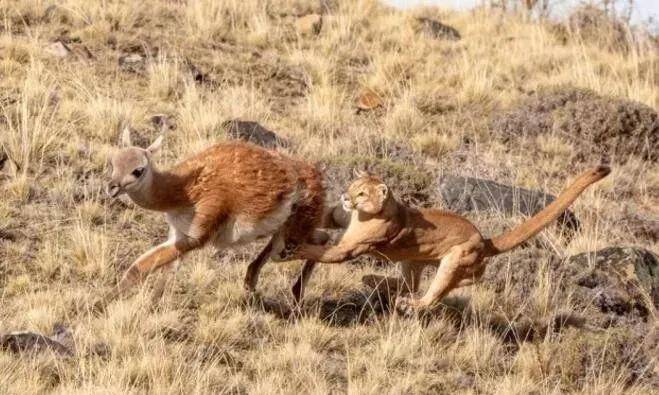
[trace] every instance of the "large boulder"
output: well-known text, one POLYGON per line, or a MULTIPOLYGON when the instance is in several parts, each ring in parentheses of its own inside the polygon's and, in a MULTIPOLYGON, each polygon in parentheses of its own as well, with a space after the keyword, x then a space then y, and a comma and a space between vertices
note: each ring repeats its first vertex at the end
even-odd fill
MULTIPOLYGON (((530 217, 555 200, 555 196, 539 191, 526 189, 519 187, 506 185, 483 179, 450 175, 440 177, 439 186, 439 192, 443 201, 449 210, 461 213, 476 211, 484 211, 497 212, 509 215, 522 214, 530 217)), ((575 230, 579 228, 579 223, 575 215, 569 210, 561 215, 558 222, 570 229, 575 230)))

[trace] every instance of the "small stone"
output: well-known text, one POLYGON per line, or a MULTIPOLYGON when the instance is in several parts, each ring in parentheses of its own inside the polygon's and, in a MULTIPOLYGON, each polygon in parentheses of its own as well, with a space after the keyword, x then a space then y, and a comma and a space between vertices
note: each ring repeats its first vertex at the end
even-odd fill
POLYGON ((52 55, 59 58, 66 58, 72 55, 77 59, 86 60, 92 59, 95 57, 93 55, 87 47, 81 44, 68 44, 61 40, 57 40, 51 44, 46 47, 46 51, 52 55))
POLYGON ((137 53, 130 53, 132 54, 127 54, 120 56, 118 61, 120 68, 126 71, 135 72, 139 72, 144 68, 145 64, 145 60, 143 56, 137 53))
POLYGON ((4 240, 8 241, 12 241, 12 242, 16 240, 16 234, 12 232, 6 230, 0 229, 0 241, 4 240))
POLYGON ((366 88, 359 94, 357 102, 357 109, 363 111, 367 111, 375 109, 379 107, 383 104, 382 100, 379 95, 370 89, 366 88))
POLYGON ((454 28, 450 26, 429 18, 422 17, 417 19, 421 24, 423 32, 427 35, 435 39, 440 39, 457 40, 461 39, 460 33, 454 28))
POLYGON ((187 58, 185 62, 186 67, 190 75, 195 82, 199 84, 209 84, 213 85, 216 83, 212 79, 208 74, 201 71, 203 70, 189 60, 187 58))
POLYGON ((279 136, 275 133, 267 129, 258 123, 251 121, 244 121, 236 119, 224 122, 222 126, 229 137, 243 140, 271 149, 281 146, 285 147, 289 145, 287 141, 279 136))
POLYGON ((69 56, 72 52, 71 48, 65 43, 63 41, 57 40, 51 44, 46 47, 46 51, 55 56, 55 57, 64 58, 69 56))
POLYGON ((176 129, 177 125, 172 121, 168 115, 164 114, 156 114, 151 117, 151 121, 154 126, 159 130, 163 132, 176 129))
POLYGON ((2 170, 4 166, 8 159, 8 157, 4 150, 0 150, 0 170, 2 170))
POLYGON ((322 16, 318 14, 310 14, 298 18, 295 23, 296 30, 299 34, 304 35, 319 34, 321 30, 322 26, 322 16))

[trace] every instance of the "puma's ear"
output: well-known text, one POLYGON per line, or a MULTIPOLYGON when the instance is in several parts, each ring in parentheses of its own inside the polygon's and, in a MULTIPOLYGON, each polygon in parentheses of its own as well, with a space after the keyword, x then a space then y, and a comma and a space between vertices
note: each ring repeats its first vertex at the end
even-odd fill
POLYGON ((146 150, 151 154, 153 154, 159 151, 162 145, 163 141, 163 137, 161 134, 146 150))
POLYGON ((388 194, 388 188, 386 184, 382 183, 378 185, 377 188, 380 193, 382 201, 384 201, 386 198, 388 194))
POLYGON ((365 177, 369 174, 366 171, 358 168, 354 168, 353 171, 353 176, 356 178, 360 178, 365 177))
POLYGON ((130 147, 132 146, 131 135, 130 127, 127 125, 125 125, 120 135, 119 145, 122 147, 130 147))

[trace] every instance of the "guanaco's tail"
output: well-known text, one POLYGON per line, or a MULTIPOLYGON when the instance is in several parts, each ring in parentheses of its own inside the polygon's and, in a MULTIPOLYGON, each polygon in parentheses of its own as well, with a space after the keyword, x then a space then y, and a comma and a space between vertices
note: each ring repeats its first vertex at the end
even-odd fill
POLYGON ((601 165, 583 173, 549 205, 525 222, 506 233, 485 241, 486 245, 486 256, 493 256, 508 251, 524 242, 537 234, 549 224, 561 215, 587 187, 607 176, 611 170, 609 166, 605 165, 601 165))

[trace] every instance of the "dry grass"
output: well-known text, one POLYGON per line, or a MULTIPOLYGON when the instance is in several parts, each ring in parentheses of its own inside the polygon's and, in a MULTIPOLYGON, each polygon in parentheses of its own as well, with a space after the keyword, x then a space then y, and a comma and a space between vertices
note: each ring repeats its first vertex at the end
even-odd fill
MULTIPOLYGON (((644 352, 631 327, 592 333, 578 327, 526 341, 510 341, 498 328, 502 322, 515 326, 528 317, 541 320, 573 307, 570 301, 557 297, 562 280, 551 276, 550 255, 562 257, 611 245, 637 245, 659 253, 659 245, 618 226, 629 205, 655 211, 659 197, 659 167, 631 156, 618 164, 610 178, 586 193, 574 206, 583 229, 570 241, 551 228, 539 237, 544 247, 527 296, 518 293, 520 285, 509 277, 503 291, 484 284, 455 292, 447 302, 450 307, 430 320, 405 319, 385 314, 344 326, 324 319, 323 303, 360 289, 359 277, 370 272, 395 273, 394 266, 340 265, 319 269, 310 286, 308 310, 299 320, 287 320, 264 308, 245 304, 240 285, 246 264, 260 246, 214 254, 210 249, 190 255, 175 276, 153 276, 133 297, 112 304, 104 314, 92 314, 91 303, 100 292, 110 289, 133 258, 166 236, 163 218, 128 204, 110 202, 103 195, 105 161, 122 125, 129 123, 145 143, 159 132, 149 121, 151 114, 168 113, 178 126, 168 134, 161 162, 164 166, 225 137, 220 126, 226 119, 241 118, 260 122, 294 142, 290 153, 331 163, 360 163, 377 158, 395 163, 394 171, 431 171, 466 174, 557 192, 576 171, 590 164, 566 162, 572 144, 549 135, 538 138, 540 157, 534 157, 489 135, 490 115, 509 108, 531 91, 563 84, 636 101, 656 109, 659 105, 657 52, 633 47, 623 54, 582 40, 560 40, 550 27, 487 10, 459 13, 427 8, 405 12, 385 8, 373 0, 339 1, 325 16, 319 36, 298 36, 293 25, 296 15, 324 10, 320 3, 289 0, 255 1, 62 1, 52 8, 49 1, 0 1, 0 148, 10 159, 0 171, 0 229, 15 233, 15 240, 0 240, 0 332, 25 329, 48 333, 58 321, 73 328, 76 357, 20 356, 0 351, 0 393, 447 393, 650 393, 656 391, 657 359, 633 366, 634 355, 644 352), (415 16, 434 17, 459 29, 461 41, 432 40, 419 31, 415 16), (89 48, 94 59, 54 57, 44 49, 56 38, 89 48), (357 115, 353 102, 364 86, 382 96, 384 107, 357 115), (119 67, 118 58, 135 52, 144 60, 134 71, 119 67), (414 152, 425 168, 400 160, 398 145, 414 152), (206 75, 200 83, 189 71, 191 63, 206 75), (164 295, 157 297, 160 282, 166 281, 164 295)), ((266 264, 260 286, 260 294, 289 304, 288 289, 300 263, 266 264)), ((474 217, 485 230, 516 222, 508 218, 474 217)), ((499 258, 496 266, 515 270, 517 255, 499 258)), ((347 180, 331 187, 333 199, 347 180)), ((646 328, 657 329, 655 312, 646 328)))

